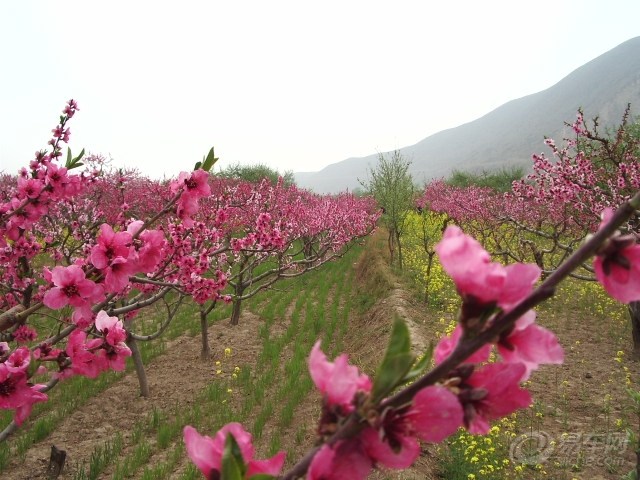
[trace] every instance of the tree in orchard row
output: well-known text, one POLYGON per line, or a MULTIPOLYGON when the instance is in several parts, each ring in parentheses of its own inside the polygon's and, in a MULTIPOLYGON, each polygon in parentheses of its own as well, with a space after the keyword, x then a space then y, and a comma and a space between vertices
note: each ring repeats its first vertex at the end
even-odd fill
MULTIPOLYGON (((0 408, 15 410, 15 420, 0 433, 0 440, 7 438, 28 415, 34 402, 46 401, 46 391, 73 374, 94 378, 105 370, 123 370, 125 357, 133 355, 144 392, 143 370, 136 346, 137 341, 154 339, 162 333, 176 313, 181 298, 188 296, 200 301, 221 298, 229 273, 221 267, 227 262, 218 259, 233 248, 224 233, 212 234, 218 227, 214 224, 201 234, 208 242, 185 248, 187 238, 191 241, 199 202, 210 194, 209 174, 200 167, 169 182, 155 182, 142 178, 134 172, 117 172, 100 177, 103 160, 69 154, 63 164, 61 144, 68 141, 69 129, 67 124, 77 110, 76 103, 70 100, 50 141, 51 151, 38 152, 28 168, 22 169, 13 186, 3 190, 0 219, 0 408), (171 291, 179 298, 168 309, 167 317, 154 334, 140 335, 131 331, 145 308, 166 298, 171 291), (71 170, 84 166, 82 160, 88 160, 89 170, 73 176, 71 170), (47 383, 33 384, 34 374, 47 383), (201 273, 194 271, 195 259, 200 263, 201 273)), ((215 159, 212 152, 197 166, 210 169, 215 159)), ((256 249, 266 250, 266 238, 251 240, 256 249)), ((2 181, 9 186, 11 178, 3 176, 2 181)), ((341 235, 350 235, 348 228, 341 235)))
MULTIPOLYGON (((524 181, 514 183, 513 195, 522 204, 548 205, 547 210, 564 210, 568 224, 562 236, 563 243, 556 242, 561 249, 568 253, 574 250, 586 233, 599 221, 601 212, 606 208, 616 207, 630 198, 640 186, 640 122, 630 119, 630 106, 628 106, 618 127, 608 133, 601 133, 597 117, 590 127, 584 123, 582 112, 578 112, 577 120, 571 125, 576 137, 568 141, 564 147, 558 147, 550 138, 545 142, 552 150, 555 162, 551 162, 544 155, 534 156, 533 173, 524 181)), ((632 329, 635 358, 640 358, 640 304, 629 297, 619 295, 618 299, 628 304, 632 329)), ((620 238, 620 242, 634 242, 634 238, 640 233, 640 219, 636 211, 622 229, 633 236, 620 238)), ((587 265, 583 267, 587 274, 582 274, 586 278, 596 277, 602 283, 602 274, 587 265)), ((635 275, 632 266, 625 263, 622 275, 635 275)), ((545 234, 541 229, 529 229, 538 235, 545 234)), ((616 265, 615 261, 605 267, 609 270, 616 265)))
MULTIPOLYGON (((341 256, 354 241, 370 233, 374 228, 378 215, 369 199, 357 199, 351 195, 343 194, 334 197, 314 195, 293 185, 285 186, 282 181, 273 185, 266 180, 256 184, 244 182, 231 182, 219 179, 213 181, 212 195, 203 200, 203 206, 196 218, 202 221, 204 229, 206 224, 214 227, 207 233, 187 236, 194 240, 218 235, 224 237, 223 244, 230 246, 219 260, 225 264, 226 280, 231 290, 221 298, 233 303, 231 324, 236 325, 239 320, 242 302, 274 284, 277 280, 301 275, 341 256)), ((219 297, 200 303, 200 315, 203 345, 202 355, 205 359, 209 354, 207 331, 207 315, 214 309, 219 297)))
POLYGON ((370 177, 369 182, 360 182, 366 191, 375 199, 383 211, 382 220, 388 231, 388 242, 391 264, 397 263, 398 268, 402 271, 403 265, 402 237, 405 232, 407 214, 414 209, 414 194, 415 190, 412 178, 409 172, 410 161, 404 158, 400 151, 396 150, 389 157, 379 153, 377 165, 368 172, 370 177))
MULTIPOLYGON (((434 211, 443 212, 480 238, 490 251, 515 261, 534 261, 542 270, 544 276, 549 275, 581 245, 585 237, 600 220, 600 212, 607 207, 614 207, 629 199, 640 183, 639 158, 640 126, 630 121, 628 108, 619 127, 609 134, 600 133, 597 118, 590 129, 586 126, 581 111, 571 126, 576 138, 566 140, 563 146, 559 148, 551 138, 544 141, 552 150, 553 162, 543 154, 534 156, 533 172, 526 179, 514 182, 512 191, 502 194, 490 189, 477 187, 455 188, 440 182, 434 182, 425 189, 424 197, 434 211)), ((634 354, 640 357, 640 307, 632 301, 629 305, 634 341, 634 354)), ((572 273, 572 277, 592 281, 596 279, 593 267, 585 263, 572 273)), ((637 234, 638 222, 634 215, 624 230, 637 234)))

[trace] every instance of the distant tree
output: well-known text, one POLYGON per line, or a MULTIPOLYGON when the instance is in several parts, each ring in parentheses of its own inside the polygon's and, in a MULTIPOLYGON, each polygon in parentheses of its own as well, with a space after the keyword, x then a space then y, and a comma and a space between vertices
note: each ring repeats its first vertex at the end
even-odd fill
POLYGON ((446 181, 447 184, 456 187, 465 188, 473 186, 484 187, 488 187, 499 192, 507 192, 511 190, 513 181, 519 180, 523 178, 525 172, 523 167, 515 166, 505 167, 495 171, 488 171, 484 170, 480 173, 475 173, 458 170, 454 170, 451 175, 446 181))
POLYGON ((403 263, 401 238, 406 227, 407 214, 414 209, 414 195, 415 189, 412 177, 408 170, 411 162, 405 159, 400 151, 396 150, 390 155, 379 154, 377 166, 369 171, 370 179, 368 183, 361 182, 362 186, 373 196, 383 211, 382 219, 389 232, 388 243, 391 264, 394 264, 396 259, 398 268, 402 269, 403 263))
POLYGON ((257 183, 267 178, 274 186, 281 176, 285 186, 289 186, 295 184, 293 172, 289 170, 281 174, 278 170, 272 168, 264 164, 244 165, 238 163, 228 166, 220 171, 218 175, 223 178, 239 179, 253 183, 257 183))
POLYGON ((359 186, 354 188, 353 187, 352 194, 357 197, 362 197, 368 195, 368 193, 363 187, 359 186))

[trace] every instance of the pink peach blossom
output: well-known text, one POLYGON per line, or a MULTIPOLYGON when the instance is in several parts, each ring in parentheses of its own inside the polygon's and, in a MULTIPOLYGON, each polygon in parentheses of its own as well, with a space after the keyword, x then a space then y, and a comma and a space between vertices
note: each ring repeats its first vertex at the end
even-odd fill
POLYGON ((346 354, 342 354, 336 358, 335 362, 329 362, 320 348, 320 340, 314 345, 309 358, 309 370, 312 378, 316 386, 325 397, 330 405, 339 405, 348 410, 353 408, 352 404, 356 393, 359 390, 366 392, 371 390, 371 382, 368 376, 364 374, 360 374, 358 368, 348 364, 348 358, 346 354))
POLYGON ((68 305, 76 307, 80 307, 84 306, 88 303, 96 303, 100 301, 104 298, 102 288, 97 285, 92 281, 87 279, 82 268, 76 265, 71 265, 67 267, 56 266, 51 273, 51 279, 55 286, 46 292, 43 299, 43 303, 48 307, 56 310, 68 305))
POLYGON ((527 381, 532 371, 536 370, 540 364, 562 364, 564 359, 564 353, 555 334, 547 329, 534 323, 535 317, 535 312, 531 311, 516 322, 514 329, 506 335, 502 336, 497 344, 498 351, 505 363, 523 363, 526 368, 522 381, 527 381))
MULTIPOLYGON (((636 243, 634 238, 630 236, 623 237, 619 236, 610 239, 607 247, 594 258, 594 268, 596 277, 610 296, 623 303, 627 303, 640 300, 640 245, 636 243)), ((613 215, 613 209, 607 208, 601 214, 602 220, 599 229, 608 223, 613 215)))
POLYGON ((39 402, 46 401, 49 397, 40 391, 45 385, 29 385, 26 374, 24 370, 13 371, 4 363, 0 363, 0 409, 15 409, 14 421, 19 425, 27 418, 31 411, 33 404, 39 402))
POLYGON ((531 397, 528 391, 520 387, 520 382, 524 376, 526 371, 525 365, 521 363, 493 363, 488 364, 473 372, 466 382, 476 393, 469 398, 464 400, 465 421, 468 425, 468 430, 475 434, 487 434, 490 428, 490 421, 506 416, 518 409, 528 407, 531 403, 531 397))
POLYGON ((183 431, 183 435, 188 455, 200 471, 208 478, 217 477, 222 468, 222 458, 227 435, 232 434, 239 447, 243 458, 247 467, 246 478, 262 473, 275 476, 279 474, 284 463, 285 453, 281 452, 266 460, 255 460, 251 435, 238 423, 229 423, 221 428, 213 438, 199 434, 196 429, 190 426, 186 426, 183 431))
MULTIPOLYGON (((441 338, 434 351, 434 360, 436 364, 442 363, 454 350, 458 344, 464 330, 460 324, 457 324, 452 333, 448 336, 441 338)), ((491 352, 491 344, 486 344, 463 361, 469 363, 479 363, 487 361, 491 352)))
POLYGON ((469 236, 464 234, 458 226, 448 226, 443 235, 442 239, 435 248, 444 269, 453 279, 461 295, 471 295, 483 302, 489 302, 496 301, 503 288, 506 275, 503 266, 490 260, 490 256, 476 240, 469 236))
POLYGON ((314 457, 310 465, 307 476, 307 480, 361 480, 366 479, 372 469, 373 465, 371 460, 364 450, 361 442, 357 438, 349 440, 337 442, 335 446, 323 445, 314 457))
POLYGON ((129 256, 131 249, 132 235, 128 232, 114 232, 110 225, 103 223, 100 227, 100 233, 97 239, 97 244, 91 249, 91 262, 97 269, 105 269, 115 258, 120 257, 126 260, 129 256))

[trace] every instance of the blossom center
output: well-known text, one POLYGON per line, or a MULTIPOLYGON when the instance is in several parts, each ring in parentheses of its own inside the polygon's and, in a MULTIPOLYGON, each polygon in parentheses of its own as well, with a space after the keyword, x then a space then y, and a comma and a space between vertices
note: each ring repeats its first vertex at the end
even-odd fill
POLYGON ((16 390, 15 386, 15 382, 10 378, 9 378, 3 382, 0 382, 0 397, 9 397, 16 390))
POLYGON ((77 296, 79 292, 77 286, 75 285, 68 285, 63 288, 63 291, 66 296, 69 297, 77 296))

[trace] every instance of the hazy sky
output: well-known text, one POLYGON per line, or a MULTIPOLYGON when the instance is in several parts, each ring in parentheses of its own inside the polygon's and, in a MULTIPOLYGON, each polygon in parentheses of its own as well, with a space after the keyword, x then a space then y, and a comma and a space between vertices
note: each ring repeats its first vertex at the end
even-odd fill
POLYGON ((81 110, 71 123, 71 147, 112 156, 114 165, 136 167, 152 177, 172 176, 191 167, 213 145, 222 167, 234 163, 265 163, 280 170, 313 171, 344 159, 410 145, 433 133, 473 120, 506 102, 547 88, 589 60, 640 34, 640 0, 572 1, 344 1, 153 1, 23 0, 0 3, 0 169, 13 173, 45 145, 67 99, 76 98, 81 110))

